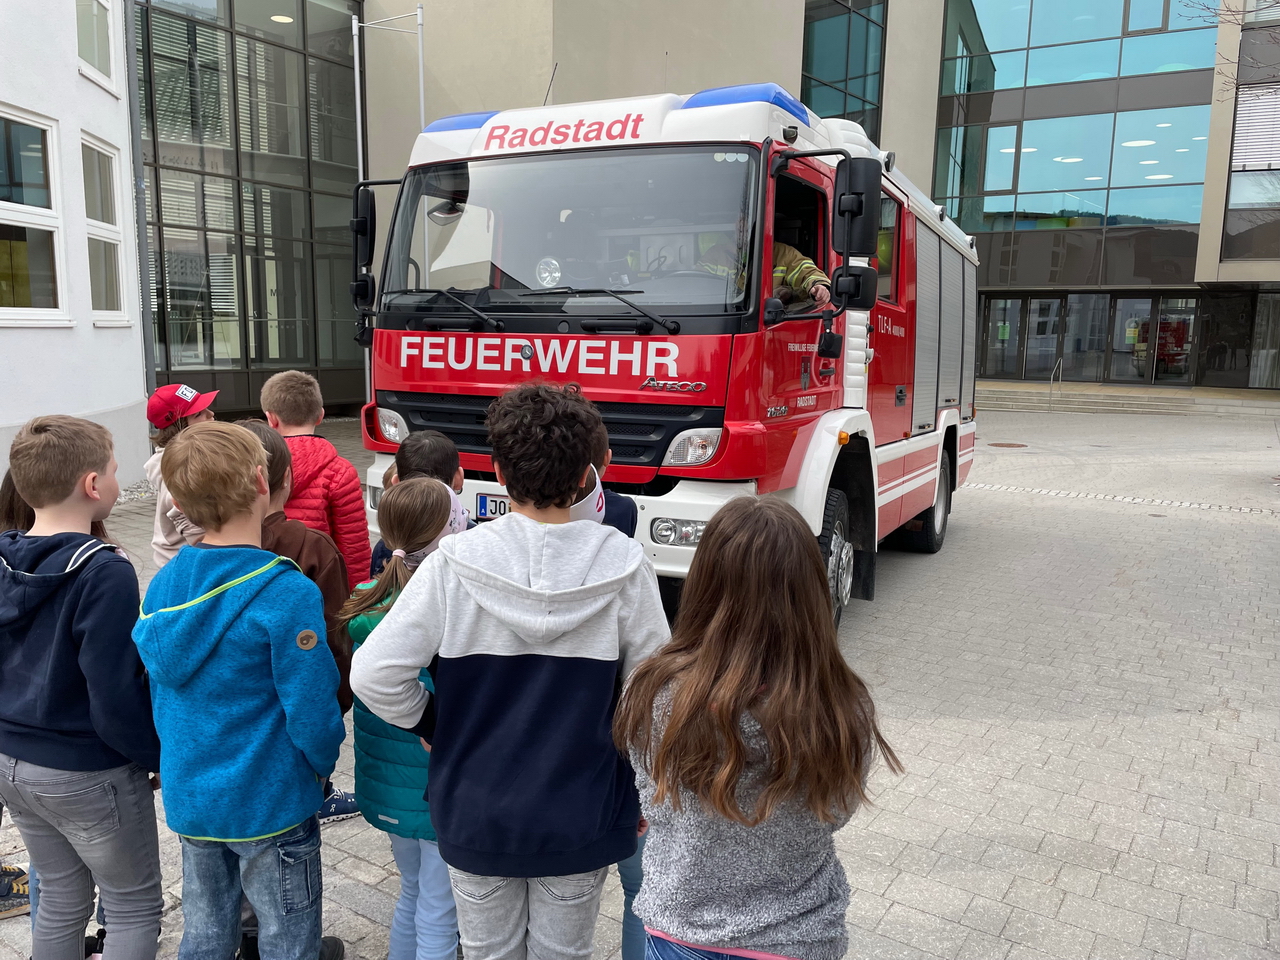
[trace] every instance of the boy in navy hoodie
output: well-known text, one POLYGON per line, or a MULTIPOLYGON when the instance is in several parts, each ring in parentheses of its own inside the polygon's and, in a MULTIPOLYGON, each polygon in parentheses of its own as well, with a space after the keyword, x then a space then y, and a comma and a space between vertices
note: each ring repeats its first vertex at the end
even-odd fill
POLYGON ((535 956, 553 960, 589 957, 606 866, 630 857, 636 848, 640 815, 633 770, 613 744, 611 729, 617 694, 630 671, 669 637, 655 575, 641 545, 609 525, 572 518, 571 508, 584 485, 593 484, 592 446, 601 425, 599 412, 577 389, 526 383, 494 401, 487 415, 494 465, 512 500, 513 512, 462 536, 448 537, 418 568, 397 601, 353 657, 352 690, 375 714, 431 742, 430 804, 441 856, 449 866, 466 960, 535 956), (436 687, 431 695, 419 680, 419 670, 429 664, 436 687))
POLYGON ((14 529, 0 535, 0 801, 8 807, 40 879, 40 904, 33 933, 34 957, 81 956, 96 883, 111 921, 111 951, 142 960, 155 957, 163 902, 154 801, 149 775, 160 768, 160 746, 153 723, 147 678, 129 634, 138 614, 138 581, 130 561, 90 533, 91 525, 107 518, 119 494, 111 434, 97 423, 65 416, 45 416, 29 421, 17 434, 10 451, 10 473, 17 492, 34 510, 35 522, 25 534, 14 529))
POLYGON ((161 772, 167 823, 182 838, 184 931, 179 960, 228 960, 240 943, 240 905, 242 891, 257 913, 262 960, 331 960, 342 955, 342 942, 327 937, 322 953, 320 833, 316 815, 325 779, 333 771, 345 732, 337 702, 338 670, 326 646, 322 593, 291 561, 262 550, 262 526, 270 504, 264 447, 250 431, 233 424, 210 422, 189 426, 167 446, 162 468, 165 485, 184 514, 207 531, 202 543, 179 552, 152 580, 133 637, 151 676, 156 726, 163 748, 161 772))

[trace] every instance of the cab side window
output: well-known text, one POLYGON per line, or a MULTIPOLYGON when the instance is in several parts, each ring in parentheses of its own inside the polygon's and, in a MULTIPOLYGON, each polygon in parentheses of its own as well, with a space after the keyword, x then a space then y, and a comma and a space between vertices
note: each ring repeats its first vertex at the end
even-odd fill
POLYGON ((811 282, 814 269, 824 272, 823 235, 825 196, 821 190, 797 178, 783 175, 778 177, 773 228, 774 232, 773 296, 781 296, 786 303, 791 296, 798 302, 805 298, 801 285, 806 281, 811 282), (791 247, 791 253, 782 252, 791 247))
POLYGON ((898 302, 896 261, 900 219, 900 204, 890 197, 882 196, 877 251, 877 269, 878 275, 877 286, 878 298, 892 302, 898 302))

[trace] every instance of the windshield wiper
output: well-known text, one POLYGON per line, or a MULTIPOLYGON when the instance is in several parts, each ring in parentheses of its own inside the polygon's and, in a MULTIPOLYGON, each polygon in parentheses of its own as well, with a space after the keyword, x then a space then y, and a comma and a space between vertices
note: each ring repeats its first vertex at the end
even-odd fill
MULTIPOLYGON (((606 295, 614 298, 660 326, 671 334, 679 334, 680 324, 673 320, 668 320, 627 298, 618 291, 605 288, 575 288, 568 285, 550 288, 524 291, 516 295, 522 297, 556 295, 606 295)), ((628 290, 627 293, 644 293, 644 290, 628 290)), ((638 332, 647 333, 648 329, 641 329, 637 326, 638 332)))
POLYGON ((494 318, 468 303, 448 290, 436 288, 414 288, 400 290, 384 291, 384 296, 391 296, 405 294, 415 294, 419 293, 426 294, 441 295, 453 301, 492 327, 496 332, 502 332, 505 328, 505 324, 501 321, 494 318))

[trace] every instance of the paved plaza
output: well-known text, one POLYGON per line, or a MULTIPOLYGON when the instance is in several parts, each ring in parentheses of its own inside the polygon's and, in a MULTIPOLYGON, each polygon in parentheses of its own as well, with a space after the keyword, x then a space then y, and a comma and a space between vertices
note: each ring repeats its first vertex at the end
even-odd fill
MULTIPOLYGON (((937 557, 886 551, 879 555, 876 600, 846 613, 840 636, 847 657, 873 688, 888 738, 908 768, 905 777, 873 776, 875 806, 861 811, 836 837, 854 894, 848 914, 851 957, 969 960, 1126 960, 1136 958, 1249 960, 1280 957, 1280 670, 1276 665, 1280 615, 1280 421, 1107 415, 990 413, 981 416, 972 486, 957 492, 946 546, 937 557)), ((384 960, 398 881, 386 836, 359 819, 324 827, 325 930, 346 940, 350 957, 384 960)), ((152 500, 120 506, 108 526, 149 580, 152 500)), ((181 933, 180 846, 167 830, 161 835, 167 911, 161 956, 174 956, 181 933)), ((618 954, 622 894, 611 874, 596 938, 599 958, 618 954)), ((0 922, 0 960, 25 959, 31 947, 26 917, 0 922)), ((323 428, 360 467, 369 462, 351 422, 323 428)), ((25 862, 21 841, 6 816, 0 828, 0 858, 25 862)), ((351 747, 347 740, 336 781, 350 789, 351 747)))

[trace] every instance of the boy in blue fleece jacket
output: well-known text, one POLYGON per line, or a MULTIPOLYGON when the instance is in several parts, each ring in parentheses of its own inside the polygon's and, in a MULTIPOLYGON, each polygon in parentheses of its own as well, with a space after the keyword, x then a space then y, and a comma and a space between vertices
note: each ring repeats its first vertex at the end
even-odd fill
POLYGON ((163 903, 154 802, 148 774, 160 768, 160 745, 153 725, 147 678, 129 635, 137 614, 138 584, 130 561, 90 533, 93 524, 108 517, 119 493, 111 434, 98 424, 66 415, 34 418, 20 429, 10 449, 10 474, 17 493, 35 512, 29 531, 11 530, 0 535, 0 804, 8 807, 41 882, 41 904, 32 934, 35 957, 81 956, 96 881, 111 917, 111 949, 119 956, 146 960, 155 956, 163 903))
POLYGON ((189 427, 168 445, 162 467, 165 484, 183 513, 207 531, 204 542, 181 552, 151 581, 133 637, 151 676, 156 727, 162 744, 161 773, 167 824, 182 837, 184 937, 179 948, 180 960, 227 960, 239 945, 241 891, 258 915, 260 952, 264 960, 316 960, 321 946, 321 876, 318 810, 325 778, 333 771, 345 732, 336 698, 340 674, 326 645, 321 593, 292 561, 261 550, 261 527, 270 503, 265 452, 257 437, 242 427, 212 421, 189 427))

